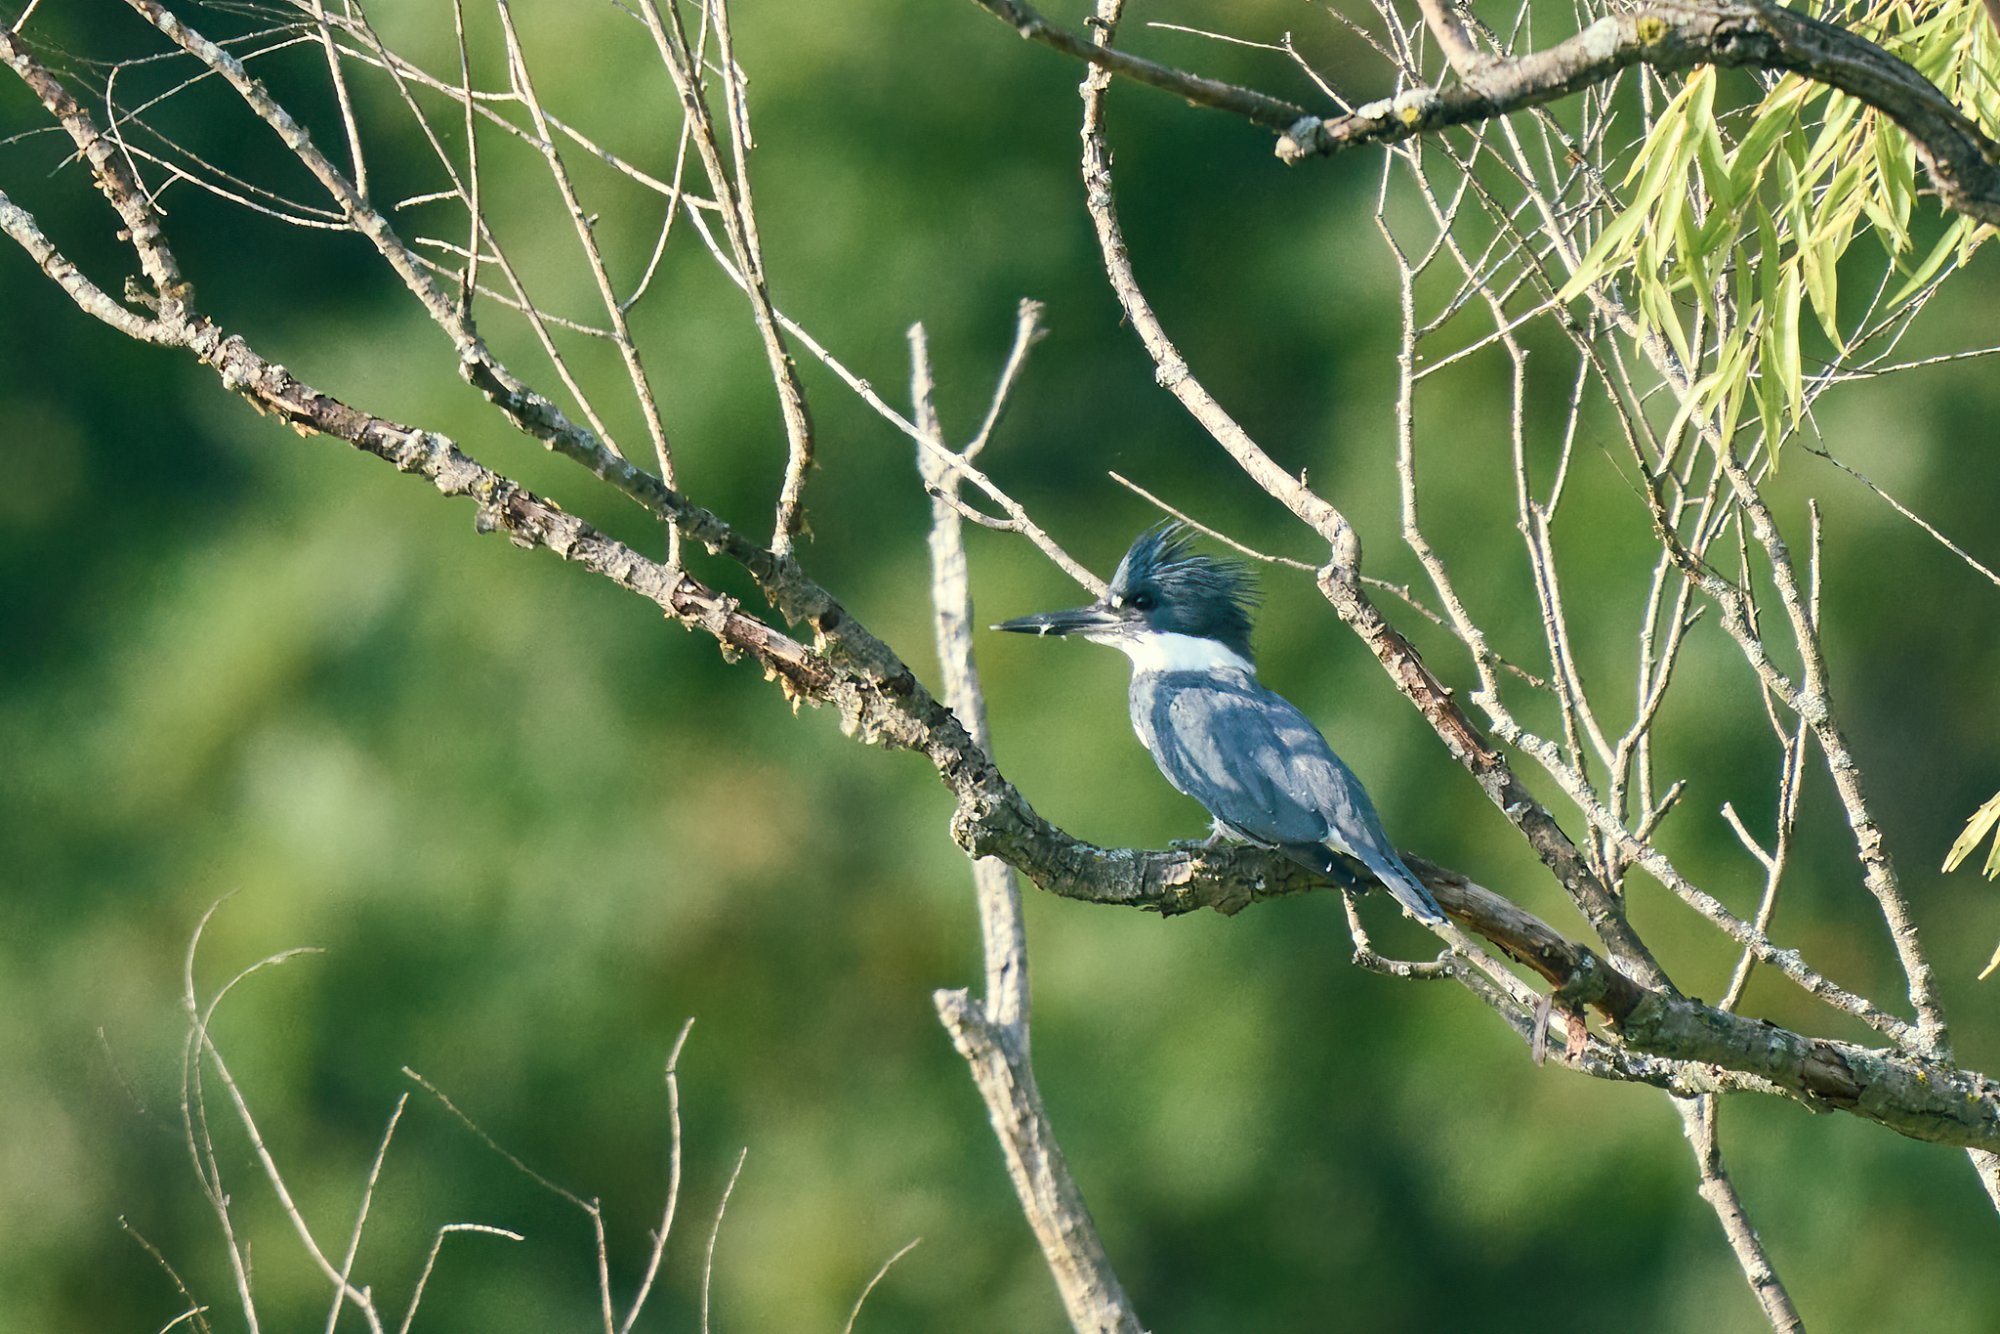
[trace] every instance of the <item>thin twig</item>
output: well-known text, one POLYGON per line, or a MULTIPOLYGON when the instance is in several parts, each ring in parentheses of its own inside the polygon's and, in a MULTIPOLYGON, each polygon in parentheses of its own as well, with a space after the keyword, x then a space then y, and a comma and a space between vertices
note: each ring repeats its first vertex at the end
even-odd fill
MULTIPOLYGON (((595 232, 595 219, 585 211, 562 156, 555 144, 516 29, 509 0, 494 0, 505 38, 512 81, 536 126, 545 165, 566 207, 579 248, 585 256, 636 401, 641 409, 653 447, 661 481, 670 488, 676 485, 673 457, 658 402, 638 346, 627 322, 627 307, 619 300, 595 232)), ((668 521, 668 564, 679 563, 679 528, 668 521)))
POLYGON ((1307 562, 1262 552, 1194 518, 1186 512, 1171 505, 1152 492, 1115 471, 1108 471, 1111 479, 1153 505, 1185 526, 1259 562, 1280 565, 1310 574, 1317 573, 1317 567, 1307 562))
POLYGON ((695 1022, 691 1016, 683 1025, 670 1048, 665 1067, 669 1130, 668 1185, 661 1220, 653 1234, 653 1243, 639 1284, 631 1299, 625 1318, 620 1324, 618 1334, 630 1334, 644 1308, 661 1268, 674 1222, 681 1187, 683 1146, 678 1071, 678 1062, 695 1022))
POLYGON ((741 123, 734 135, 736 175, 723 162, 714 122, 677 2, 668 0, 663 19, 659 0, 640 0, 640 7, 663 64, 679 95, 697 155, 702 163, 761 339, 778 400, 787 443, 787 458, 775 514, 771 550, 781 558, 789 555, 804 526, 803 489, 816 447, 805 392, 770 295, 747 173, 747 112, 742 110, 741 75, 729 54, 727 0, 711 0, 703 9, 715 25, 724 64, 726 110, 741 123))
POLYGON ((728 1204, 740 1177, 748 1152, 746 1147, 741 1151, 716 1208, 704 1259, 700 1305, 700 1327, 703 1334, 710 1334, 710 1324, 714 1261, 721 1228, 728 1204))
POLYGON ((408 1100, 408 1093, 399 1095, 370 1166, 347 1249, 343 1256, 333 1304, 329 1311, 325 1328, 326 1334, 333 1334, 346 1299, 350 1279, 370 1208, 391 1141, 408 1100))
POLYGON ((349 151, 351 174, 357 193, 365 199, 369 193, 367 163, 352 96, 348 87, 338 48, 323 5, 322 0, 306 0, 318 30, 349 151))
POLYGON ((416 1314, 446 1236, 457 1233, 468 1233, 495 1236, 516 1242, 525 1241, 523 1235, 501 1227, 474 1223, 450 1223, 440 1227, 434 1235, 402 1319, 398 1324, 397 1334, 408 1334, 416 1314))
POLYGON ((922 1242, 919 1236, 906 1243, 884 1261, 867 1282, 855 1302, 843 1327, 842 1334, 852 1334, 862 1308, 870 1295, 887 1274, 890 1268, 922 1242))
MULTIPOLYGON (((239 971, 203 1004, 195 988, 194 965, 201 935, 219 904, 210 907, 192 936, 184 962, 182 999, 192 1045, 195 1087, 199 1090, 199 1069, 204 1056, 229 1097, 239 1123, 283 1213, 310 1258, 323 1275, 354 1304, 374 1334, 382 1334, 381 1320, 367 1291, 355 1288, 323 1252, 297 1205, 247 1103, 211 1035, 211 1024, 218 1007, 238 985, 264 970, 319 951, 303 947, 277 952, 239 971)), ((227 1215, 227 1197, 220 1194, 219 1169, 204 1118, 201 1133, 207 1166, 203 1176, 223 1217, 231 1252, 238 1262, 239 1293, 253 1328, 256 1322, 250 1301, 247 1266, 238 1253, 227 1215)))
POLYGON ((182 1277, 157 1246, 135 1228, 123 1214, 117 1218, 120 1229, 133 1239, 164 1272, 183 1300, 189 1304, 189 1309, 162 1328, 161 1334, 179 1324, 191 1321, 200 1334, 212 1334, 212 1328, 206 1317, 207 1307, 195 1299, 182 1277))
POLYGON ((1891 507, 1894 511, 1921 529, 1937 543, 1955 556, 1968 567, 1992 583, 2000 586, 2000 574, 1973 556, 1942 531, 1904 504, 1867 476, 1834 456, 1830 450, 1808 444, 1803 447, 1860 483, 1891 507))

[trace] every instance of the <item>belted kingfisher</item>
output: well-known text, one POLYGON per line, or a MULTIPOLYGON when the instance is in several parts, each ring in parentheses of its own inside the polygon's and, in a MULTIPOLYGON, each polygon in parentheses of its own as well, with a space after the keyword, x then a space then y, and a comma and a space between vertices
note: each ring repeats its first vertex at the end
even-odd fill
POLYGON ((1249 645, 1254 594, 1241 564, 1191 552, 1186 530, 1170 523, 1145 532, 1130 546, 1103 598, 1090 607, 1026 616, 993 626, 999 631, 1078 636, 1117 647, 1133 661, 1129 711, 1135 731, 1172 787, 1197 800, 1213 817, 1215 834, 1265 846, 1346 886, 1363 884, 1355 865, 1384 885, 1409 914, 1426 923, 1444 920, 1436 901, 1397 855, 1364 788, 1304 713, 1257 681, 1249 645))

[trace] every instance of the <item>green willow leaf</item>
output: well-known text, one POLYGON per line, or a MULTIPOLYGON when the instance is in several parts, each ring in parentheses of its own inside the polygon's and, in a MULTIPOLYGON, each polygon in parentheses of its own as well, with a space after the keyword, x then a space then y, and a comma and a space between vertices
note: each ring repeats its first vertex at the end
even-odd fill
MULTIPOLYGON (((2000 826, 2000 793, 1996 793, 1975 812, 1947 853, 1941 870, 1947 873, 1954 871, 1962 864, 1975 848, 2000 826)), ((1996 838, 1993 848, 1986 861, 1983 872, 1988 878, 2000 877, 2000 838, 1996 838)))
POLYGON ((1797 266, 1787 265, 1781 279, 1776 305, 1769 313, 1772 348, 1775 358, 1775 371, 1789 425, 1796 427, 1803 413, 1803 384, 1798 321, 1801 298, 1800 270, 1797 266))
POLYGON ((1965 233, 1971 230, 1972 219, 1960 218, 1947 229, 1922 263, 1918 265, 1890 298, 1889 305, 1893 308, 1903 305, 1934 279, 1947 263, 1958 262, 1965 233))

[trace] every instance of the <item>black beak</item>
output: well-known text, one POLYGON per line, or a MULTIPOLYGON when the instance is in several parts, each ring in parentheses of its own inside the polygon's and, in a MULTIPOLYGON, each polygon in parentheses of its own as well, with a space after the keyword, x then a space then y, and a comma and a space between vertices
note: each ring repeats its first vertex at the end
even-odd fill
POLYGON ((1127 628, 1131 618, 1117 610, 1097 605, 1088 607, 1023 616, 991 626, 993 630, 1043 635, 1104 635, 1127 628))

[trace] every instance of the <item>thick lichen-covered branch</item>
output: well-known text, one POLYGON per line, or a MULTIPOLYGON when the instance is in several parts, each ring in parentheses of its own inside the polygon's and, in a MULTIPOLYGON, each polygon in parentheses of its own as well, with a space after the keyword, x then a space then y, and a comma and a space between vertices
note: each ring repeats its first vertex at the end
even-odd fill
MULTIPOLYGON (((203 324, 186 341, 232 390, 303 431, 337 437, 478 506, 479 525, 526 547, 541 547, 645 597, 677 620, 712 635, 727 650, 751 658, 794 699, 832 705, 861 740, 924 753, 956 800, 952 834, 972 856, 997 856, 1058 896, 1175 914, 1209 907, 1230 914, 1257 900, 1325 888, 1327 883, 1272 852, 1248 847, 1157 851, 1101 848, 1073 838, 1035 813, 961 724, 906 670, 881 679, 773 629, 687 574, 650 560, 472 459, 446 437, 386 421, 324 395, 257 355, 244 341, 203 324)), ((1844 1110, 1918 1139, 1970 1147, 2000 1148, 2000 1086, 1972 1071, 1796 1033, 1641 985, 1505 899, 1458 874, 1412 856, 1408 859, 1452 918, 1551 982, 1561 1005, 1598 1010, 1624 1045, 1639 1053, 1743 1077, 1721 1088, 1774 1087, 1821 1109, 1844 1110)), ((1641 1067, 1651 1080, 1663 1077, 1656 1064, 1641 1067)), ((1590 1070, 1624 1079, 1616 1066, 1590 1070)))

